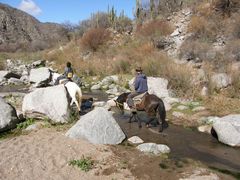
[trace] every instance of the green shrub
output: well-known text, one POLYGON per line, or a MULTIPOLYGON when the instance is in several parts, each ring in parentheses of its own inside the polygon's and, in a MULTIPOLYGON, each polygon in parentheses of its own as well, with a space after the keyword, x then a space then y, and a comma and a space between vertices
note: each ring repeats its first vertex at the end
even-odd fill
POLYGON ((25 129, 29 126, 35 123, 35 120, 31 118, 30 118, 25 121, 21 123, 17 124, 17 129, 25 129))
POLYGON ((76 166, 81 169, 81 170, 86 172, 93 168, 93 162, 94 164, 93 159, 92 161, 90 157, 85 158, 83 155, 82 158, 79 160, 71 160, 69 163, 69 165, 76 166))

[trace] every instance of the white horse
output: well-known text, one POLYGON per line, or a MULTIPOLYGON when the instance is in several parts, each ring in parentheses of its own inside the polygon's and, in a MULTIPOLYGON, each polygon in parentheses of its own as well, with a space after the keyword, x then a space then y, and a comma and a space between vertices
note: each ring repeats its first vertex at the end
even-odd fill
MULTIPOLYGON (((68 81, 66 83, 66 79, 64 79, 59 81, 59 84, 64 84, 64 85, 66 88, 71 98, 71 101, 70 106, 72 106, 74 102, 75 103, 77 107, 79 112, 81 111, 80 107, 81 107, 82 96, 82 92, 80 87, 74 82, 68 81)), ((61 74, 56 73, 52 73, 52 79, 53 85, 57 79, 61 74)))

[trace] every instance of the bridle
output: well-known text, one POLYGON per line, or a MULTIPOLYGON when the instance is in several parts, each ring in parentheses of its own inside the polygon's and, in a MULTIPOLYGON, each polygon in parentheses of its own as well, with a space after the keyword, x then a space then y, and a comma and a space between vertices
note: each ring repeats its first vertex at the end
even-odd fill
POLYGON ((121 109, 120 107, 122 107, 120 106, 124 107, 124 103, 121 103, 115 100, 114 100, 116 104, 117 107, 121 109))

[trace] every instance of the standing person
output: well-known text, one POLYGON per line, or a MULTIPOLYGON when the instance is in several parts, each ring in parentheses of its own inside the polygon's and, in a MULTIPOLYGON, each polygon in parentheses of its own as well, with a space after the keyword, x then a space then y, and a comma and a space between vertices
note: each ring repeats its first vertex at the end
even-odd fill
POLYGON ((131 108, 135 108, 134 105, 133 99, 134 97, 139 95, 148 91, 147 78, 145 74, 143 74, 142 69, 143 68, 140 67, 136 68, 136 76, 134 82, 134 89, 135 91, 130 93, 128 96, 127 101, 128 106, 131 108))
POLYGON ((66 67, 65 67, 63 75, 59 76, 56 81, 55 84, 56 85, 58 85, 60 80, 62 79, 66 79, 64 78, 71 80, 72 80, 73 75, 73 71, 72 66, 70 62, 67 62, 66 65, 66 67))

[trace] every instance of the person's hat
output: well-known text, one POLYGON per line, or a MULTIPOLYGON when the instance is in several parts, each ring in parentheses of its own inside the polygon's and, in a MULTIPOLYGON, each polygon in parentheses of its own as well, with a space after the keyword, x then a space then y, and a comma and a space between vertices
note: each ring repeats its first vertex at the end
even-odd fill
POLYGON ((135 70, 137 71, 135 72, 142 72, 143 71, 141 67, 137 67, 135 70))

